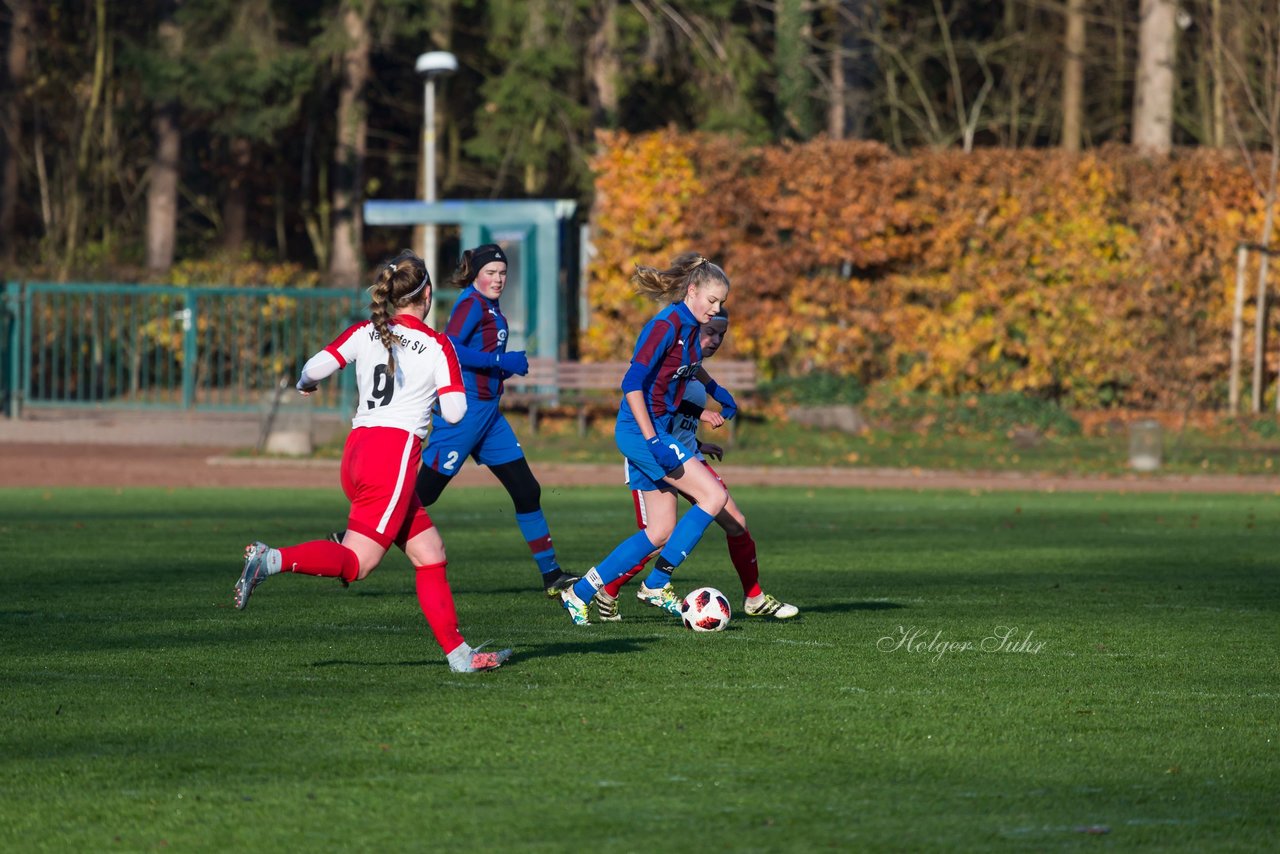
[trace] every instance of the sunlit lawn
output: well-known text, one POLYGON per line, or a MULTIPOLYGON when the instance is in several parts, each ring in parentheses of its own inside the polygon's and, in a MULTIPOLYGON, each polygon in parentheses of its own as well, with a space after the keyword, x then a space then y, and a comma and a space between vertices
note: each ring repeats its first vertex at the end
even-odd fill
MULTIPOLYGON (((576 628, 542 591, 504 494, 495 489, 451 490, 432 511, 446 537, 461 624, 469 639, 514 646, 513 660, 495 674, 450 674, 417 609, 410 567, 398 556, 347 591, 331 580, 281 575, 263 584, 244 613, 229 606, 245 540, 296 541, 327 532, 346 510, 336 490, 0 490, 5 591, 0 617, 0 850, 395 850, 805 850, 886 851, 1094 850, 1271 851, 1280 828, 1277 629, 1280 607, 1280 497, 876 492, 816 488, 735 490, 756 532, 765 587, 802 607, 802 618, 786 624, 737 618, 723 634, 697 635, 626 597, 623 622, 576 628)), ((632 527, 630 503, 620 488, 547 488, 543 498, 563 560, 581 571, 632 527)), ((719 532, 713 530, 675 578, 680 589, 712 583, 741 601, 719 532)))
MULTIPOLYGON (((1029 440, 1003 435, 970 435, 942 430, 929 434, 911 431, 874 429, 860 435, 812 429, 780 420, 743 420, 731 439, 727 430, 703 431, 702 438, 727 446, 733 463, 747 465, 875 467, 1118 475, 1130 472, 1128 432, 1121 430, 1106 436, 1042 436, 1029 440)), ((1266 439, 1244 431, 1223 430, 1212 433, 1191 429, 1164 435, 1162 474, 1275 474, 1280 471, 1280 438, 1266 439)), ((530 457, 540 461, 615 462, 619 457, 612 440, 612 420, 606 416, 593 421, 586 437, 579 436, 573 419, 543 419, 538 433, 532 436, 525 420, 517 414, 512 420, 530 457)))

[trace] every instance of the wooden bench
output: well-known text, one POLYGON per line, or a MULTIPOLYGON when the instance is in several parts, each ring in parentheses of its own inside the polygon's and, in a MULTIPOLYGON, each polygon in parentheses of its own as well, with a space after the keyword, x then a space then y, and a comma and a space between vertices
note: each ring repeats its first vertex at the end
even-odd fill
MULTIPOLYGON (((530 360, 530 371, 526 376, 512 377, 506 381, 503 399, 504 406, 510 409, 523 409, 528 412, 531 432, 536 435, 540 408, 567 404, 576 410, 578 434, 585 437, 591 410, 606 407, 617 407, 621 398, 620 384, 630 362, 620 361, 596 362, 589 363, 536 358, 530 360)), ((741 360, 711 360, 706 363, 707 371, 723 386, 738 396, 756 389, 756 368, 753 362, 741 360)))

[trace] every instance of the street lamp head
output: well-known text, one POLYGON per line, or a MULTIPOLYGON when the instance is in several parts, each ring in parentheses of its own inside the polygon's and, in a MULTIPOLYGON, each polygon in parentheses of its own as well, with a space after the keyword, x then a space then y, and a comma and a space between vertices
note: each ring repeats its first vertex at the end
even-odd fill
POLYGON ((433 51, 418 55, 415 65, 415 70, 418 75, 427 78, 443 76, 456 72, 458 66, 456 55, 446 51, 433 51))

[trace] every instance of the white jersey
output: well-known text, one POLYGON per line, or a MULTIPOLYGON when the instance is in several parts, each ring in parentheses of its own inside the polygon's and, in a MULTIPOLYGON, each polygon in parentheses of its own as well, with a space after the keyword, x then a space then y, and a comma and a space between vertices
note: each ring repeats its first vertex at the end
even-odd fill
POLYGON ((695 378, 690 378, 686 384, 681 402, 671 419, 669 432, 686 448, 695 454, 697 459, 703 459, 703 455, 698 450, 697 433, 700 421, 700 417, 706 406, 707 395, 705 386, 695 378))
MULTIPOLYGON (((355 364, 358 390, 357 411, 352 421, 352 427, 387 426, 401 428, 425 439, 430 429, 433 408, 438 398, 451 392, 465 393, 460 367, 454 349, 447 336, 432 329, 411 315, 398 315, 391 320, 390 328, 397 342, 394 346, 395 374, 391 378, 387 369, 388 354, 372 322, 368 321, 351 326, 314 357, 313 362, 326 354, 337 360, 338 369, 355 364)), ((312 362, 304 370, 304 378, 317 376, 308 370, 312 362)))

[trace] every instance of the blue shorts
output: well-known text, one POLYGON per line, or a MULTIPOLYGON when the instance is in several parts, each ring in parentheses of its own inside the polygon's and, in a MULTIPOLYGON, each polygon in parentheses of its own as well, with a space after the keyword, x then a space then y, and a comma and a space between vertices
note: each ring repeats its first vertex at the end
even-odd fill
MULTIPOLYGON (((619 423, 615 429, 615 440, 618 448, 626 459, 626 471, 629 489, 643 491, 671 491, 674 487, 663 479, 666 474, 654 459, 648 448, 646 441, 636 425, 619 423)), ((696 454, 692 453, 668 432, 658 430, 657 435, 664 445, 674 446, 678 456, 687 461, 696 460, 696 454)))
POLYGON ((450 424, 438 416, 433 418, 433 428, 423 453, 423 464, 446 476, 452 476, 458 472, 469 455, 479 463, 491 467, 523 458, 524 454, 513 430, 500 410, 498 400, 480 402, 469 399, 467 412, 459 424, 450 424))

